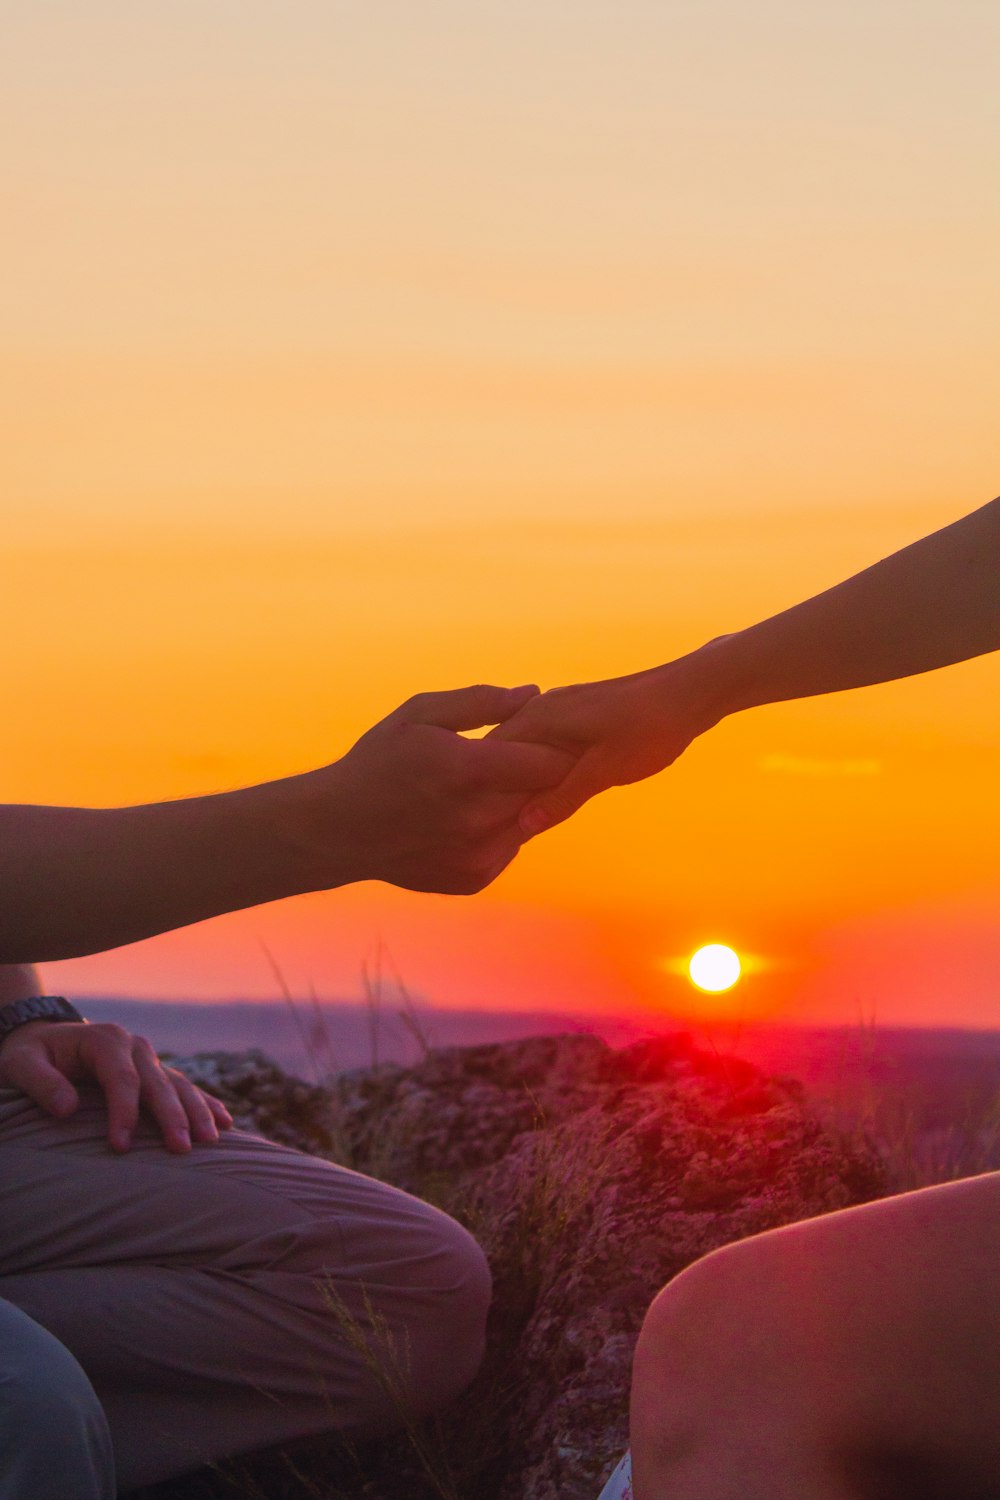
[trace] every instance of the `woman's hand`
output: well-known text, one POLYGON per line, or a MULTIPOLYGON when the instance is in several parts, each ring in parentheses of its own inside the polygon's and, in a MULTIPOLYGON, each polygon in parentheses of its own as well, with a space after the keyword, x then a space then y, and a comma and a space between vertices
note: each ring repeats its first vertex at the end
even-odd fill
POLYGON ((80 1097, 71 1080, 93 1080, 100 1084, 107 1100, 109 1145, 120 1153, 129 1149, 141 1107, 156 1120, 168 1150, 180 1155, 191 1151, 192 1139, 200 1143, 217 1142, 220 1129, 228 1129, 233 1123, 226 1106, 195 1086, 177 1070, 162 1066, 149 1042, 114 1024, 34 1021, 17 1028, 0 1043, 0 1087, 15 1087, 56 1118, 66 1118, 77 1109, 80 1097))
POLYGON ((558 785, 530 799, 519 816, 523 835, 533 836, 570 817, 592 797, 613 786, 635 782, 662 771, 681 755, 693 739, 719 721, 724 711, 715 706, 707 664, 714 641, 700 651, 668 664, 628 676, 555 689, 529 701, 518 713, 494 730, 491 738, 550 746, 572 756, 575 762, 558 785))

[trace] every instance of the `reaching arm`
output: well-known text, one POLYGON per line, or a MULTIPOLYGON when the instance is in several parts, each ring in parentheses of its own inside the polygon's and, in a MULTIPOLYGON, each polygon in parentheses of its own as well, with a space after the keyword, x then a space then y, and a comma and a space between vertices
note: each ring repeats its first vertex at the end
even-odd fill
POLYGON ((602 789, 648 777, 671 763, 693 739, 731 713, 757 705, 847 689, 921 673, 1000 648, 1000 502, 998 498, 961 520, 917 542, 825 592, 748 629, 719 638, 679 660, 630 676, 555 690, 527 703, 519 713, 493 732, 496 737, 548 744, 576 755, 576 764, 559 786, 531 800, 520 817, 523 831, 534 834, 566 818, 602 789))
POLYGON ((517 817, 528 797, 564 776, 568 759, 550 748, 465 738, 460 731, 497 723, 522 706, 536 689, 475 688, 415 697, 368 732, 339 762, 301 776, 218 795, 129 808, 103 809, 14 806, 0 808, 0 965, 59 959, 114 947, 226 912, 304 892, 371 878, 413 889, 468 893, 483 888, 508 864, 521 843, 517 817))
POLYGON ((896 553, 829 590, 753 627, 710 644, 700 659, 707 664, 723 714, 760 704, 853 688, 926 672, 1000 648, 1000 498, 969 515, 896 553))

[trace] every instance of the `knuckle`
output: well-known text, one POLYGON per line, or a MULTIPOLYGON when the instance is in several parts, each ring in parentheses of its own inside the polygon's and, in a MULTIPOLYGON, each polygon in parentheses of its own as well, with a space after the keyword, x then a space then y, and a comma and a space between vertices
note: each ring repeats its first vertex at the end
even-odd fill
POLYGON ((93 1024, 93 1033, 97 1041, 106 1041, 115 1045, 127 1045, 132 1041, 131 1034, 119 1024, 111 1022, 102 1022, 93 1024))

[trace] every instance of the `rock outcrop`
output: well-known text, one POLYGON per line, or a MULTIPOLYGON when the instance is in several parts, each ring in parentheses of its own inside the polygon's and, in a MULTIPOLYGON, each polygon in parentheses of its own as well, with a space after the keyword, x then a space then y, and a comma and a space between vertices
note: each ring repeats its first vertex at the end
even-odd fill
POLYGON ((385 1066, 341 1075, 323 1089, 290 1078, 261 1054, 203 1054, 179 1062, 189 1075, 224 1099, 242 1126, 378 1176, 438 1203, 472 1228, 488 1253, 496 1282, 489 1352, 483 1373, 435 1438, 449 1457, 433 1480, 434 1454, 418 1463, 403 1440, 369 1456, 349 1484, 329 1471, 330 1497, 368 1496, 383 1500, 593 1500, 627 1440, 627 1397, 632 1350, 645 1310, 658 1288, 692 1261, 730 1240, 879 1196, 886 1190, 878 1159, 863 1141, 842 1136, 816 1119, 797 1084, 765 1078, 748 1063, 706 1053, 681 1034, 614 1051, 594 1037, 580 1034, 429 1052, 416 1067, 385 1066))

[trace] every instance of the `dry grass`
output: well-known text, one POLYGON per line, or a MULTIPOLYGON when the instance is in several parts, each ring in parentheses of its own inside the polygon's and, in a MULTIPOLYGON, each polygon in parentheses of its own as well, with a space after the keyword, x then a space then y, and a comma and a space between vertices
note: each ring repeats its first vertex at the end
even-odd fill
POLYGON ((860 1022, 841 1039, 840 1077, 825 1107, 837 1124, 873 1146, 885 1165, 892 1193, 899 1193, 940 1184, 1000 1169, 1000 1090, 967 1089, 959 1107, 945 1123, 928 1124, 926 1102, 915 1082, 893 1075, 877 1022, 872 1019, 860 1022))
POLYGON ((885 1163, 893 1191, 903 1192, 994 1171, 1000 1168, 1000 1092, 984 1100, 967 1098, 961 1118, 948 1124, 930 1127, 921 1123, 917 1107, 905 1091, 887 1092, 876 1098, 860 1117, 857 1127, 872 1141, 885 1163))

